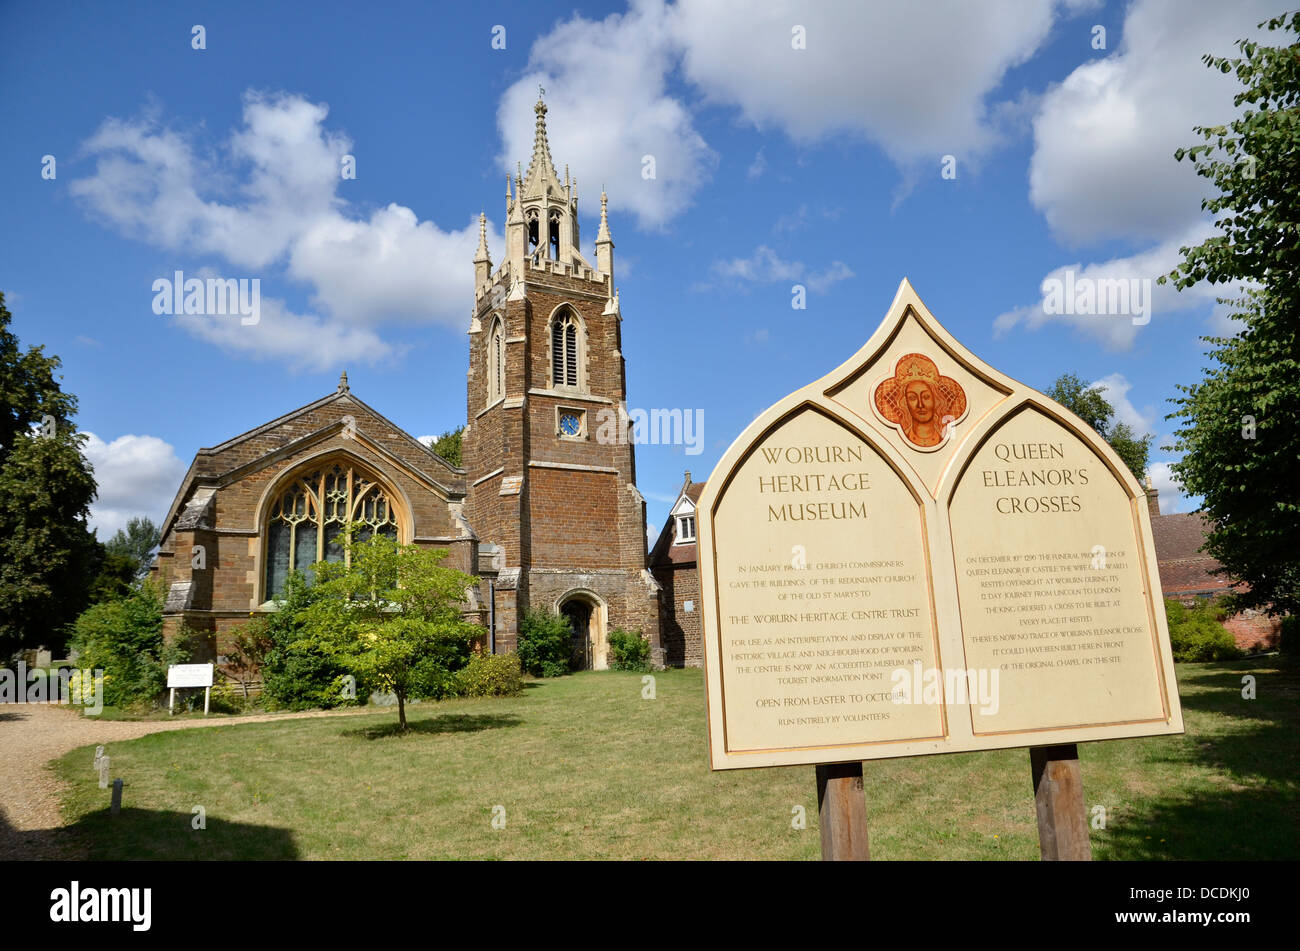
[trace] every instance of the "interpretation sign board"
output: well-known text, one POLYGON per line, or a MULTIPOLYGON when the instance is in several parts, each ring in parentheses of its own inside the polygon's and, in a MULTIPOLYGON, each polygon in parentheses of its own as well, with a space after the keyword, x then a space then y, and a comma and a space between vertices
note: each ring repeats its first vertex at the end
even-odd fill
POLYGON ((885 320, 864 347, 841 367, 768 408, 730 447, 709 479, 697 509, 711 763, 714 769, 821 763, 1177 733, 1183 729, 1145 493, 1118 455, 1086 424, 1060 405, 984 363, 947 333, 904 280, 885 320))
POLYGON ((214 665, 211 663, 200 664, 171 665, 168 669, 169 713, 174 713, 175 691, 181 688, 204 688, 204 715, 208 714, 210 706, 210 690, 214 683, 214 665))
POLYGON ((198 664, 170 665, 168 669, 168 678, 167 687, 174 688, 212 687, 214 683, 214 665, 210 663, 198 664))

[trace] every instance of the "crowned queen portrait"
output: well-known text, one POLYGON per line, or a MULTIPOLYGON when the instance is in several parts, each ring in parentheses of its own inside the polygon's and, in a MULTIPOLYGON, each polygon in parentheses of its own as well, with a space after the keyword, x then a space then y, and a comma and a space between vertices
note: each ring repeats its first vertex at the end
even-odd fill
POLYGON ((880 382, 874 391, 874 402, 877 414, 894 425, 911 446, 922 449, 935 448, 945 441, 950 424, 960 420, 965 414, 967 406, 966 393, 957 381, 940 373, 934 361, 923 354, 909 353, 898 359, 893 375, 880 382))

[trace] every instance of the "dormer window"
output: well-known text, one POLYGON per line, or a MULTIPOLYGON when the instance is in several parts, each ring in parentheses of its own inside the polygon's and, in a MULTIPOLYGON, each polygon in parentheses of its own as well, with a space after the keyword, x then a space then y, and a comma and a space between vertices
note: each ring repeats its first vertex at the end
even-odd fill
POLYGON ((678 516, 675 543, 680 543, 695 542, 695 518, 694 514, 678 516))
POLYGON ((692 544, 696 542, 696 506, 689 496, 683 493, 669 515, 674 519, 674 534, 672 544, 692 544))

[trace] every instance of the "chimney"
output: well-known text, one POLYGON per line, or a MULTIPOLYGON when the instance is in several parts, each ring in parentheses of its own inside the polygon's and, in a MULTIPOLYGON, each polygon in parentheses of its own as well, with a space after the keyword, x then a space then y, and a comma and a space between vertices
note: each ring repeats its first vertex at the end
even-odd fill
POLYGON ((1159 501, 1158 491, 1153 485, 1149 474, 1146 479, 1146 485, 1145 489, 1147 500, 1148 510, 1150 517, 1154 518, 1161 515, 1159 501))

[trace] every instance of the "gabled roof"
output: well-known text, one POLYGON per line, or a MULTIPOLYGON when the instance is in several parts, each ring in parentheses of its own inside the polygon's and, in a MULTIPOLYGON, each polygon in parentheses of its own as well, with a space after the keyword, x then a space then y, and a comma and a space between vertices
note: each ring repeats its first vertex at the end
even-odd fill
MULTIPOLYGON (((352 393, 344 371, 336 390, 332 393, 212 447, 199 449, 185 475, 161 526, 164 538, 168 534, 193 486, 197 483, 215 485, 223 483, 231 474, 254 465, 247 460, 238 462, 226 468, 211 470, 205 465, 224 452, 328 405, 341 402, 356 406, 390 428, 411 446, 415 447, 434 464, 426 477, 449 494, 455 494, 457 485, 463 478, 466 470, 454 466, 352 393)), ((319 438, 325 430, 337 427, 331 426, 296 439, 277 450, 265 453, 261 459, 319 438)))
MULTIPOLYGON (((651 566, 696 564, 697 556, 697 545, 693 541, 680 544, 674 544, 676 529, 676 518, 670 515, 651 550, 649 561, 651 566)), ((685 497, 697 506, 706 482, 692 482, 689 470, 685 474, 685 480, 670 510, 675 511, 685 497)))

